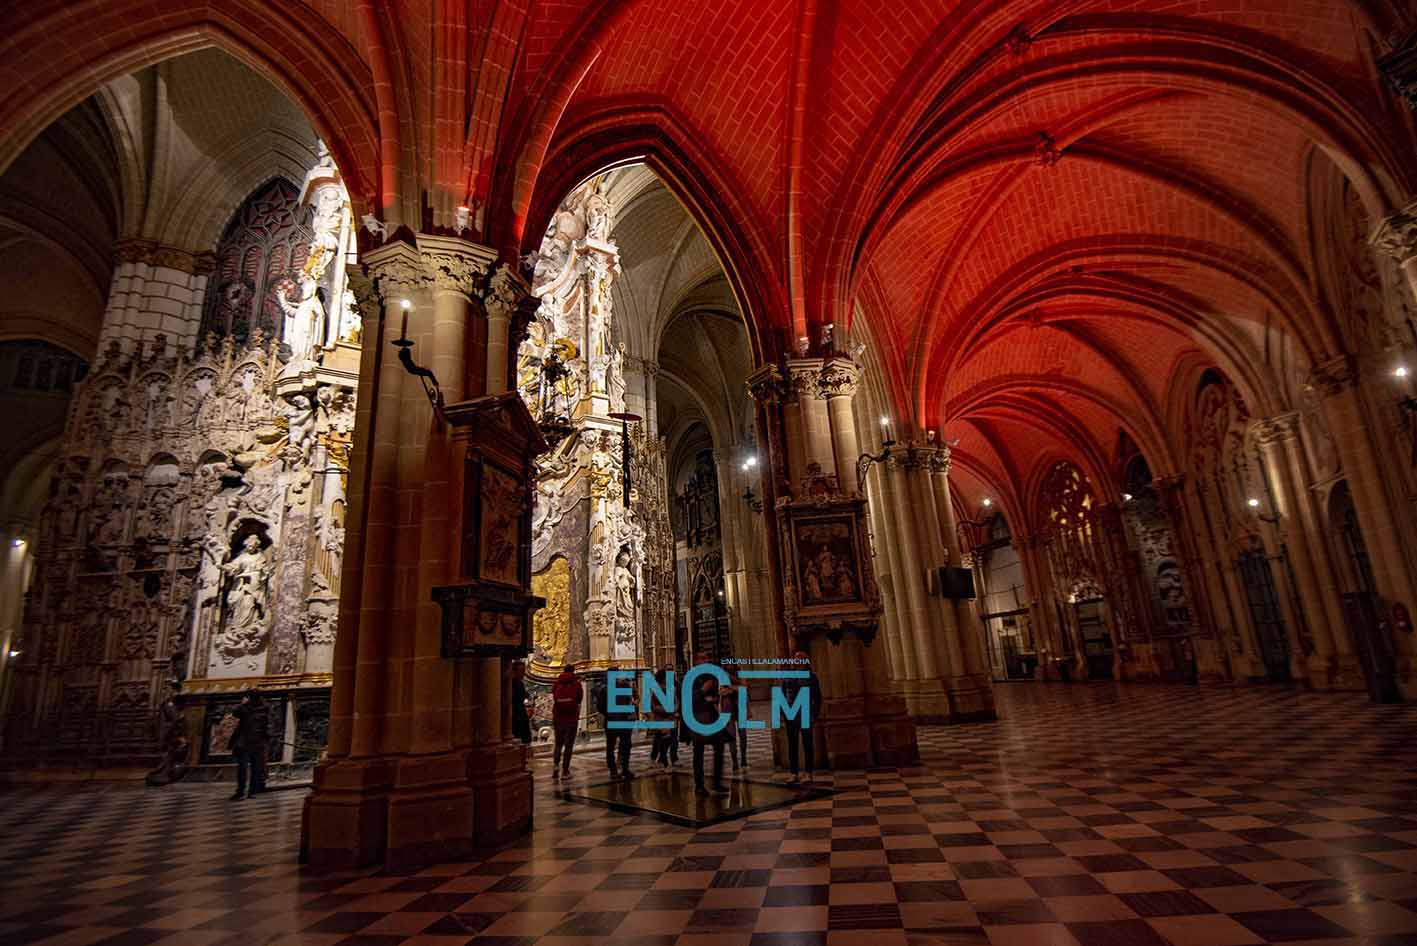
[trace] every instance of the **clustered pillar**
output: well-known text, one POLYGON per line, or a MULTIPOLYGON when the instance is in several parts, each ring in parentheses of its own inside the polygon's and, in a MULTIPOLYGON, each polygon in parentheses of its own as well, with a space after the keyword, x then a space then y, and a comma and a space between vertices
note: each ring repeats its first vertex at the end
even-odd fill
POLYGON ((449 429, 432 406, 420 380, 406 372, 389 343, 404 334, 419 365, 432 369, 445 402, 475 394, 506 356, 489 350, 489 365, 467 363, 468 336, 477 326, 477 306, 492 251, 460 239, 422 235, 416 241, 393 241, 365 254, 363 268, 350 274, 364 317, 362 377, 372 379, 359 403, 355 442, 365 447, 352 455, 347 529, 352 553, 345 558, 328 755, 317 767, 305 814, 302 851, 312 864, 332 869, 378 864, 397 869, 469 854, 524 829, 530 817, 530 778, 522 745, 507 740, 500 658, 449 659, 442 656, 441 615, 430 590, 457 578, 461 525, 447 499, 458 461, 449 429))

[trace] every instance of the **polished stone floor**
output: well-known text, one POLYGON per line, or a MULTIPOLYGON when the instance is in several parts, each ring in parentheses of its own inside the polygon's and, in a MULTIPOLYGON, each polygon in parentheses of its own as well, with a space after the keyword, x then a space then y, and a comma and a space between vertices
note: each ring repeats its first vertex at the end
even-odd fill
MULTIPOLYGON (((281 792, 233 804, 220 786, 198 785, 156 790, 91 787, 7 792, 0 848, 0 944, 403 944, 705 946, 997 944, 1001 946, 1225 946, 1260 943, 1417 945, 1417 706, 1375 707, 1359 700, 1266 689, 1200 690, 1183 687, 1025 684, 999 688, 1001 723, 921 730, 923 761, 917 769, 837 773, 834 795, 695 830, 554 796, 545 760, 538 760, 537 828, 523 840, 481 862, 441 865, 412 876, 314 876, 294 864, 302 792, 281 792)), ((602 781, 603 755, 591 748, 576 759, 572 788, 602 781)), ((769 778, 759 742, 752 777, 769 778)))

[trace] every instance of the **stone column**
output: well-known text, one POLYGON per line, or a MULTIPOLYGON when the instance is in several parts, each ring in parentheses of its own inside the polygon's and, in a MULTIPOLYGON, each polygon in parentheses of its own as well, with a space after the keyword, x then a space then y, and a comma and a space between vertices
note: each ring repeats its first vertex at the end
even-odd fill
POLYGON ((1220 682, 1228 676, 1218 636, 1219 623, 1214 611, 1216 600, 1207 563, 1199 551, 1198 536, 1193 532, 1194 522, 1189 512, 1185 488, 1186 479, 1182 474, 1156 478, 1151 485, 1156 489, 1161 511, 1167 518, 1181 563, 1187 596, 1192 612, 1190 639, 1197 666, 1198 681, 1220 682))
POLYGON ((845 492, 856 492, 856 465, 861 452, 858 444, 853 406, 853 401, 860 378, 860 369, 852 360, 844 358, 832 358, 824 364, 818 380, 820 395, 827 403, 833 463, 839 486, 845 492))
POLYGON ((1370 237, 1370 244, 1377 250, 1397 260, 1412 295, 1413 301, 1417 301, 1417 203, 1412 203, 1402 210, 1381 221, 1370 237))
MULTIPOLYGON (((959 708, 967 703, 971 706, 970 719, 995 719, 992 681, 983 639, 983 627, 976 599, 944 599, 946 623, 953 619, 963 660, 962 674, 967 679, 968 697, 960 689, 960 682, 955 685, 954 700, 959 708)), ((954 566, 962 565, 958 533, 949 487, 950 452, 947 446, 928 455, 927 466, 932 496, 936 510, 944 564, 954 566)), ((957 708, 955 715, 956 719, 964 718, 963 713, 957 708)))
POLYGON ((509 389, 509 369, 511 354, 509 350, 509 334, 512 321, 522 300, 530 294, 530 288, 513 266, 504 263, 497 267, 490 280, 484 303, 487 320, 487 343, 486 394, 497 394, 509 389))
POLYGON ((919 526, 928 513, 918 505, 911 479, 920 469, 919 460, 913 458, 909 461, 892 457, 882 467, 879 479, 883 487, 879 498, 888 516, 885 532, 877 539, 887 549, 892 561, 892 583, 896 598, 897 628, 901 636, 905 667, 902 689, 911 717, 919 723, 946 722, 951 712, 947 681, 952 668, 942 651, 945 633, 938 603, 929 597, 926 585, 927 577, 919 526))
MULTIPOLYGON (((820 397, 823 363, 821 359, 793 359, 786 362, 786 380, 796 399, 797 426, 800 431, 802 469, 794 472, 792 483, 794 494, 801 486, 801 481, 814 462, 825 473, 832 473, 837 468, 833 448, 833 430, 826 401, 820 397)), ((848 489, 855 476, 852 462, 853 478, 846 483, 839 483, 839 488, 848 489)), ((792 423, 789 419, 789 436, 792 432, 792 423)))
POLYGON ((394 759, 384 755, 384 722, 389 713, 386 666, 394 582, 392 565, 397 521, 398 451, 402 390, 406 376, 396 359, 384 355, 383 348, 401 333, 400 301, 419 291, 425 277, 415 249, 397 242, 366 254, 363 271, 350 280, 357 294, 378 298, 380 318, 364 312, 361 375, 354 444, 351 453, 350 496, 335 663, 328 758, 315 766, 312 793, 306 800, 302 830, 302 857, 317 867, 343 869, 383 862, 388 844, 388 796, 395 768, 394 759))
MULTIPOLYGON (((1391 496, 1384 472, 1389 462, 1375 437, 1357 381, 1355 360, 1343 356, 1318 367, 1310 382, 1319 395, 1327 424, 1338 450, 1366 546, 1381 607, 1390 627, 1392 607, 1402 603, 1411 614, 1417 594, 1417 585, 1405 540, 1410 540, 1411 507, 1391 496)), ((1399 685, 1408 698, 1417 693, 1417 635, 1390 633, 1387 643, 1395 652, 1399 685)))
POLYGON ((1043 681, 1056 681, 1061 679, 1059 668, 1066 654, 1057 619, 1047 562, 1037 536, 1027 533, 1014 535, 1013 544, 1020 557, 1030 597, 1029 611, 1035 632, 1041 640, 1039 667, 1043 681))
POLYGON ((1278 526, 1293 560, 1298 591, 1313 639, 1314 653, 1308 658, 1307 679, 1317 689, 1364 690, 1362 671, 1349 638, 1340 604, 1334 564, 1329 560, 1321 526, 1308 488, 1308 474, 1300 436, 1301 418, 1295 411, 1258 422, 1256 438, 1273 487, 1274 513, 1280 520, 1278 526))
POLYGON ((345 557, 340 643, 337 649, 330 757, 316 768, 314 790, 307 802, 302 848, 316 866, 347 868, 377 863, 401 869, 436 860, 466 857, 476 846, 494 843, 524 822, 513 801, 530 792, 522 750, 508 751, 501 737, 501 667, 497 660, 450 661, 441 656, 441 614, 431 600, 431 588, 456 577, 461 523, 451 521, 446 496, 457 462, 445 424, 422 388, 386 346, 407 317, 414 361, 436 373, 445 398, 461 398, 467 375, 465 336, 472 296, 493 252, 465 241, 423 235, 415 245, 393 242, 366 254, 365 265, 383 304, 384 319, 365 321, 365 355, 351 476, 350 554, 345 557))
POLYGON ((659 371, 658 363, 646 358, 642 363, 644 382, 645 409, 644 413, 646 436, 650 438, 659 438, 659 432, 657 414, 657 375, 659 371))
POLYGON ((131 352, 139 342, 149 342, 161 334, 172 350, 187 351, 195 344, 201 323, 208 279, 215 265, 214 255, 209 252, 190 251, 143 239, 123 239, 115 245, 115 266, 105 311, 98 350, 103 351, 116 341, 122 351, 131 352))

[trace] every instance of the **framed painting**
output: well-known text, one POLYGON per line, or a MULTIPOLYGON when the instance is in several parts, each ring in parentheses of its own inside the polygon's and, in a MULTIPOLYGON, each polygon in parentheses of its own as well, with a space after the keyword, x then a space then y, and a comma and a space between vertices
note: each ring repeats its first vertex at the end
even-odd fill
POLYGON ((463 571, 465 575, 485 581, 515 587, 524 587, 529 581, 526 552, 529 548, 529 519, 526 515, 527 488, 524 479, 513 470, 480 455, 468 458, 465 482, 465 528, 463 546, 463 571))
POLYGON ((852 511, 798 518, 791 522, 798 595, 801 609, 862 605, 866 600, 857 527, 857 517, 852 511))

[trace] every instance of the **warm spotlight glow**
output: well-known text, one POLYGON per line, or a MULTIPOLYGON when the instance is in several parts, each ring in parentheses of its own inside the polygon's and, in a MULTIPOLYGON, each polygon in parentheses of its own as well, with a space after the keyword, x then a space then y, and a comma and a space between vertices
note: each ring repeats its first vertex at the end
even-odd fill
POLYGON ((717 592, 717 596, 720 598, 724 597, 724 593, 721 589, 717 592))
POLYGON ((1128 493, 1123 493, 1122 498, 1124 502, 1128 502, 1132 500, 1132 494, 1128 493))
POLYGON ((1408 376, 1410 370, 1404 365, 1399 365, 1392 372, 1393 376, 1400 378, 1404 378, 1408 376))
POLYGON ((400 305, 401 309, 405 310, 409 310, 412 306, 411 300, 405 298, 400 301, 400 305))
POLYGON ((22 538, 17 538, 12 541, 12 546, 15 548, 24 548, 26 544, 26 540, 22 538))
POLYGON ((754 455, 750 455, 745 462, 745 466, 751 468, 756 467, 757 463, 757 457, 754 455))
POLYGON ((888 426, 889 422, 888 417, 882 416, 880 419, 880 426, 884 427, 888 426))
POLYGON ((987 497, 982 500, 982 504, 984 507, 988 507, 992 506, 992 499, 987 497))
POLYGON ((1261 504, 1258 498, 1251 497, 1247 501, 1247 505, 1251 508, 1258 508, 1261 504))

